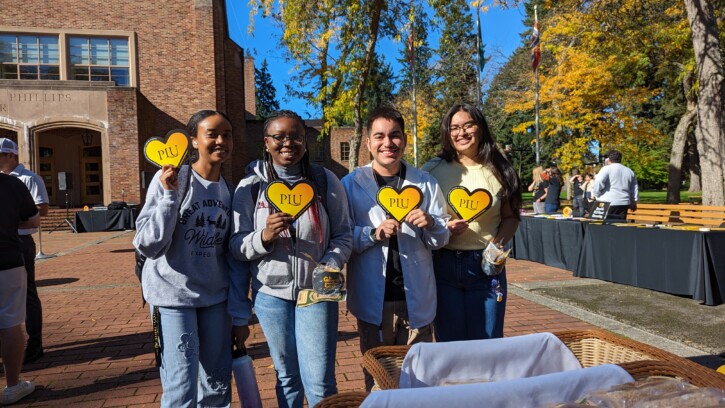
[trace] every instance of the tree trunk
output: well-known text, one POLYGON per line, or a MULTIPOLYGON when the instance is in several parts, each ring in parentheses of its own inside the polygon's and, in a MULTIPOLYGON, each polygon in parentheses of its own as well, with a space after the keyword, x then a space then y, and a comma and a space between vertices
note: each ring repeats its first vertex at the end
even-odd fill
POLYGON ((354 170, 358 165, 358 160, 362 135, 362 110, 363 96, 367 86, 367 82, 374 55, 380 24, 380 19, 384 2, 383 0, 375 0, 373 5, 370 26, 369 37, 367 41, 364 60, 354 100, 354 117, 355 133, 351 142, 351 154, 349 162, 350 171, 354 170))
POLYGON ((690 175, 690 187, 687 192, 701 192, 702 190, 701 182, 699 173, 697 173, 691 170, 690 175))
POLYGON ((692 84, 693 74, 690 70, 685 76, 683 80, 683 89, 687 103, 686 111, 681 118, 674 133, 673 143, 671 153, 669 168, 669 173, 667 195, 667 203, 675 204, 680 202, 680 189, 682 181, 682 166, 686 143, 688 138, 688 132, 696 117, 697 111, 696 101, 692 92, 692 84))
POLYGON ((712 5, 706 0, 684 0, 692 35, 694 52, 698 70, 699 90, 697 112, 698 120, 696 130, 703 188, 703 205, 725 205, 725 182, 723 165, 725 149, 725 110, 723 97, 725 82, 722 58, 720 53, 718 28, 712 5))
POLYGON ((700 178, 701 172, 699 162, 699 154, 697 148, 697 141, 693 132, 689 132, 688 135, 687 147, 688 165, 690 172, 690 187, 687 192, 702 192, 701 180, 700 178))

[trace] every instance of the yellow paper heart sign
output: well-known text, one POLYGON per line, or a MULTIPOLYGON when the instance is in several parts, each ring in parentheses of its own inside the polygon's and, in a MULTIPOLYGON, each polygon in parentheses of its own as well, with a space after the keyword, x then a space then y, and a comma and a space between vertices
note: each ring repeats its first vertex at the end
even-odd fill
POLYGON ((448 194, 448 201, 449 205, 459 217, 467 222, 471 222, 476 218, 487 211, 492 205, 492 195, 488 190, 482 189, 476 189, 471 192, 466 188, 461 185, 450 190, 448 194))
POLYGON ((144 147, 144 155, 149 162, 159 167, 166 165, 172 165, 178 169, 186 156, 189 144, 189 139, 185 131, 176 129, 167 133, 166 137, 162 139, 155 137, 150 138, 146 143, 144 147))
POLYGON ((389 186, 379 189, 377 196, 377 200, 379 205, 398 222, 402 222, 409 213, 420 206, 422 202, 423 194, 421 190, 415 186, 407 186, 399 190, 389 186))
POLYGON ((265 191, 267 201, 276 209, 281 212, 288 214, 296 219, 308 209, 314 201, 315 195, 313 186, 307 180, 302 180, 290 185, 283 181, 275 181, 269 184, 265 191))

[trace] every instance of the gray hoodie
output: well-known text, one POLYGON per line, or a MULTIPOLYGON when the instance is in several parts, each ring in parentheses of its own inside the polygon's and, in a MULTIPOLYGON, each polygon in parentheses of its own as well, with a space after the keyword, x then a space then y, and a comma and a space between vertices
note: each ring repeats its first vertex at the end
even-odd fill
MULTIPOLYGON (((258 197, 252 197, 253 184, 262 181, 268 183, 263 161, 259 160, 248 166, 253 170, 238 184, 233 201, 233 232, 230 242, 231 252, 237 259, 250 262, 253 289, 285 300, 295 300, 300 289, 312 289, 312 273, 317 263, 327 263, 331 261, 342 267, 347 260, 352 250, 352 232, 347 199, 343 188, 337 177, 330 170, 325 170, 327 178, 327 207, 326 211, 319 199, 296 220, 295 227, 296 239, 291 238, 288 229, 266 248, 262 243, 262 232, 266 225, 266 218, 272 212, 264 194, 264 189, 260 187, 258 197), (314 221, 315 207, 319 208, 319 227, 314 221)), ((300 165, 290 168, 274 167, 280 179, 292 183, 302 179, 300 165)), ((234 293, 242 294, 245 290, 238 290, 234 293)), ((232 285, 236 284, 232 276, 232 285)), ((229 312, 234 316, 234 310, 229 312)))
POLYGON ((137 230, 133 245, 148 258, 145 263, 142 278, 143 296, 151 305, 165 307, 204 307, 214 305, 226 300, 229 283, 229 269, 234 269, 236 274, 248 273, 243 264, 231 257, 225 245, 225 238, 231 229, 231 197, 223 179, 218 182, 212 182, 204 179, 192 170, 188 190, 180 209, 176 190, 164 190, 159 180, 160 170, 152 179, 144 206, 136 221, 137 230))

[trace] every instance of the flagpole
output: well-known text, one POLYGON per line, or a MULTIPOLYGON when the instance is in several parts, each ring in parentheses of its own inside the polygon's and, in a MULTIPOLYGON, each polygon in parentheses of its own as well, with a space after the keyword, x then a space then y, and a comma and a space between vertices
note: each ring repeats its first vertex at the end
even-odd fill
POLYGON ((481 33, 480 22, 480 6, 479 2, 476 2, 476 17, 477 37, 477 47, 476 45, 477 53, 477 60, 479 63, 477 75, 477 84, 478 82, 477 91, 477 105, 482 106, 481 90, 482 86, 481 76, 482 74, 481 57, 481 43, 482 39, 480 33, 481 33))
MULTIPOLYGON (((539 74, 538 63, 535 69, 535 126, 536 148, 536 165, 539 166, 540 160, 539 127, 539 74)), ((535 4, 534 8, 535 14, 535 21, 538 21, 537 11, 537 7, 535 4)))
POLYGON ((414 0, 411 0, 411 14, 410 37, 413 41, 410 42, 410 60, 412 79, 412 93, 413 113, 413 143, 414 165, 417 169, 418 165, 418 150, 417 141, 418 137, 417 126, 417 112, 416 81, 415 59, 414 52, 415 43, 414 38, 414 15, 415 11, 414 0))

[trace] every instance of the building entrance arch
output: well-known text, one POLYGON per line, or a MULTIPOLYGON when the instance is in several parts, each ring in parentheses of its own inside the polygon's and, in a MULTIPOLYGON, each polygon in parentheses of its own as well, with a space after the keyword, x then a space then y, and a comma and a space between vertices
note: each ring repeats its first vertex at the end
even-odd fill
POLYGON ((71 207, 102 205, 110 201, 110 169, 108 163, 108 146, 106 129, 102 124, 82 123, 67 121, 60 121, 33 126, 29 131, 31 147, 30 155, 33 170, 44 179, 49 196, 50 204, 64 207, 67 199, 71 207))

